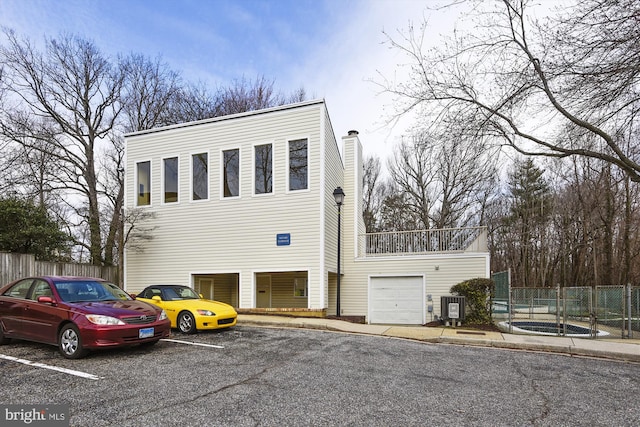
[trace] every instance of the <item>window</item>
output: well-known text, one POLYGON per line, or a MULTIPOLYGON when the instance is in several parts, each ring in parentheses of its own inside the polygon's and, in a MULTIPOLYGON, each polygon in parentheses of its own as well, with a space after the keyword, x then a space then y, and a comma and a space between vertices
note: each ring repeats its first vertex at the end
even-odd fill
POLYGON ((26 279, 17 283, 10 288, 2 294, 5 296, 24 299, 26 298, 29 290, 33 282, 33 279, 26 279))
POLYGON ((192 155, 192 200, 203 200, 208 199, 208 153, 200 153, 192 155))
POLYGON ((38 297, 42 296, 46 296, 50 297, 53 296, 51 289, 49 285, 46 281, 36 280, 32 294, 30 299, 37 301, 38 297))
POLYGON ((223 151, 223 193, 224 197, 235 197, 239 196, 239 149, 235 149, 231 150, 227 150, 223 151))
POLYGON ((146 289, 141 292, 141 293, 137 295, 137 298, 152 299, 153 296, 161 296, 161 292, 159 289, 155 288, 146 288, 146 289))
POLYGON ((308 189, 308 158, 307 139, 289 141, 289 191, 308 189))
POLYGON ((256 145, 255 148, 255 194, 263 194, 272 193, 272 144, 256 145))
POLYGON ((307 279, 305 278, 295 278, 294 281, 294 297, 307 297, 307 279))
POLYGON ((164 196, 164 203, 171 203, 178 202, 178 157, 164 159, 164 196))
POLYGON ((137 163, 137 183, 138 187, 137 200, 137 206, 146 206, 151 204, 151 171, 150 169, 151 165, 150 161, 137 163))

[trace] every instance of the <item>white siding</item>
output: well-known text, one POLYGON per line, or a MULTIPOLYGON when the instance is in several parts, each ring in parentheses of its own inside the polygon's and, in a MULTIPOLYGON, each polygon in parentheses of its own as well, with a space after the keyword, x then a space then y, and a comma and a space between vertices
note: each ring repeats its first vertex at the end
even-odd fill
POLYGON ((368 283, 370 276, 382 276, 395 275, 399 276, 424 275, 426 286, 424 305, 433 305, 433 314, 440 316, 440 296, 451 295, 450 288, 456 284, 469 279, 479 277, 487 277, 487 267, 489 259, 487 254, 447 254, 416 257, 381 259, 356 259, 351 265, 347 265, 348 275, 344 276, 341 285, 341 309, 344 315, 367 315, 368 309, 368 283), (427 301, 427 295, 432 295, 432 302, 427 301))
MULTIPOLYGON (((150 283, 189 283, 191 272, 240 272, 240 306, 250 306, 252 302, 253 271, 309 271, 310 281, 321 276, 319 246, 320 234, 323 230, 318 202, 320 198, 320 147, 326 135, 321 133, 320 115, 325 113, 324 104, 317 102, 295 108, 238 117, 231 120, 221 120, 127 136, 127 182, 135 182, 133 166, 138 159, 152 159, 152 205, 146 209, 155 216, 145 224, 153 227, 152 240, 145 244, 143 252, 128 251, 126 259, 126 288, 134 293, 150 283), (295 192, 286 191, 288 140, 308 138, 309 189, 295 192), (273 194, 253 196, 253 144, 271 142, 274 149, 273 194), (240 148, 241 152, 241 198, 221 199, 220 190, 221 173, 220 162, 221 150, 230 147, 240 148), (161 187, 160 160, 168 154, 180 156, 179 203, 164 205, 159 204, 161 187), (190 201, 190 167, 191 155, 200 152, 209 152, 209 201, 190 201), (277 233, 290 233, 290 246, 276 246, 277 233)), ((128 209, 134 206, 135 190, 129 186, 126 201, 128 209)), ((315 293, 310 290, 310 305, 314 309, 319 299, 317 282, 315 293)))
MULTIPOLYGON (((358 235, 365 232, 361 209, 362 191, 361 187, 362 173, 362 149, 358 136, 343 137, 345 166, 344 193, 359 196, 344 199, 351 217, 345 216, 345 230, 343 266, 346 272, 341 282, 341 310, 343 315, 367 315, 369 309, 368 302, 369 276, 401 276, 424 275, 426 284, 424 306, 433 305, 433 315, 440 315, 440 296, 450 295, 450 288, 459 282, 478 277, 488 277, 489 253, 435 254, 415 256, 380 258, 359 258, 357 249, 358 235), (427 301, 427 295, 432 295, 432 301, 427 301), (353 203, 361 203, 354 207, 353 203)), ((336 306, 330 306, 328 312, 332 313, 336 306)))
POLYGON ((341 185, 346 195, 342 210, 341 315, 368 315, 368 278, 374 276, 424 276, 425 295, 432 294, 434 313, 440 314, 439 295, 449 295, 449 288, 462 280, 488 276, 488 253, 475 253, 399 258, 358 258, 358 235, 365 232, 362 214, 362 148, 357 134, 344 137, 341 157, 324 101, 312 101, 281 107, 135 133, 126 136, 127 182, 125 201, 127 209, 135 208, 136 192, 135 163, 141 161, 151 161, 151 206, 139 208, 153 216, 137 226, 149 229, 152 239, 145 243, 142 251, 127 250, 125 261, 125 286, 128 291, 137 292, 150 283, 180 283, 192 285, 195 276, 228 275, 238 280, 238 306, 253 307, 255 303, 255 276, 260 273, 276 275, 279 280, 274 287, 284 304, 327 309, 328 314, 335 313, 337 294, 337 209, 333 196, 334 189, 341 185), (288 192, 288 140, 308 138, 308 190, 288 192), (253 195, 254 145, 273 144, 273 194, 253 195), (229 148, 240 149, 240 197, 224 198, 221 194, 221 151, 229 148), (162 158, 179 156, 179 203, 161 204, 161 178, 162 158), (191 201, 191 158, 194 153, 208 153, 208 200, 191 201), (308 298, 294 299, 289 289, 291 272, 304 273, 308 279, 308 298), (290 233, 290 245, 276 246, 276 234, 290 233))

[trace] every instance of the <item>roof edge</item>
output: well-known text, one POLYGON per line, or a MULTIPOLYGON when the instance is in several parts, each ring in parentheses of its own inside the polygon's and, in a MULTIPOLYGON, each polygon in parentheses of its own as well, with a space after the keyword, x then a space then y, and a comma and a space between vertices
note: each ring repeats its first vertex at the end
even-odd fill
POLYGON ((205 119, 194 121, 170 125, 144 130, 125 133, 124 137, 140 136, 164 131, 218 122, 245 117, 264 114, 315 105, 326 104, 324 99, 314 99, 316 100, 305 101, 277 106, 259 110, 255 110, 239 113, 205 119))

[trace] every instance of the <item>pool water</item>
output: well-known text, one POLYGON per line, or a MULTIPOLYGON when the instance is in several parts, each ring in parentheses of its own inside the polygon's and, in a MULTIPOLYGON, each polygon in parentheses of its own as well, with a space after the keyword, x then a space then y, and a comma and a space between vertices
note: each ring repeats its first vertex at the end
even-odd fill
MULTIPOLYGON (((589 328, 572 324, 566 324, 553 322, 537 321, 514 321, 512 324, 512 329, 513 333, 520 334, 545 335, 551 335, 553 336, 562 335, 569 337, 592 337, 591 332, 589 328), (566 336, 565 334, 565 326, 566 327, 566 336)), ((509 332, 509 321, 498 323, 498 327, 504 332, 509 332)), ((610 334, 604 331, 597 331, 597 336, 605 336, 610 334)))

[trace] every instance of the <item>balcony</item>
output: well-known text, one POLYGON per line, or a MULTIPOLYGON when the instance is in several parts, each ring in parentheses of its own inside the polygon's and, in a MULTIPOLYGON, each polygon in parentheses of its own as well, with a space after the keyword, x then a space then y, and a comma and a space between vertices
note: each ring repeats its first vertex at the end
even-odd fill
POLYGON ((457 228, 422 230, 394 232, 367 233, 359 236, 359 256, 370 257, 408 256, 444 253, 487 252, 487 227, 467 227, 465 228, 457 228))

